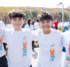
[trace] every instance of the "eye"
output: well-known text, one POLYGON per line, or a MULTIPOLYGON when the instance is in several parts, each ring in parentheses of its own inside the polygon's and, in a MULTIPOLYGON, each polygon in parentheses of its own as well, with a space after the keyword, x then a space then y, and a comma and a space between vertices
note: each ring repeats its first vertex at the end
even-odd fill
POLYGON ((46 22, 49 23, 51 22, 46 22))
POLYGON ((21 20, 21 18, 18 19, 21 20))
POLYGON ((42 23, 44 23, 43 21, 42 23))
POLYGON ((16 21, 15 17, 14 20, 15 21, 16 21))

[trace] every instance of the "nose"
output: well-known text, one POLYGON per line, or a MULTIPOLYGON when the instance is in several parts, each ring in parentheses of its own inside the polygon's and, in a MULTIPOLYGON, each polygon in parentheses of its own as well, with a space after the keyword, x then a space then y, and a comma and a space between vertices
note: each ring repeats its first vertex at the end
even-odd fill
POLYGON ((47 21, 46 23, 45 21, 44 25, 48 25, 47 21))
POLYGON ((18 19, 16 22, 19 23, 18 19))

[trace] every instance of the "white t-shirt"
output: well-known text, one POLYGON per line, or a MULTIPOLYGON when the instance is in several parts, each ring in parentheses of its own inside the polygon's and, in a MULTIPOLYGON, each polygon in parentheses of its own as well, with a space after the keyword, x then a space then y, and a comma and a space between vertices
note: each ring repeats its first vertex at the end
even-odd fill
POLYGON ((70 31, 65 31, 67 32, 63 33, 63 37, 62 41, 66 50, 65 59, 64 66, 62 67, 70 67, 70 31))
POLYGON ((20 30, 22 31, 14 31, 14 29, 10 30, 6 30, 4 33, 4 40, 6 40, 8 44, 8 67, 29 67, 32 63, 31 64, 32 52, 32 44, 31 46, 34 35, 31 33, 31 31, 25 28, 25 29, 20 30))
POLYGON ((26 28, 27 28, 31 30, 31 32, 34 28, 32 27, 34 26, 30 24, 30 27, 27 23, 25 27, 26 28))
POLYGON ((53 29, 50 30, 52 31, 48 34, 43 34, 42 30, 41 29, 34 32, 36 34, 36 38, 39 44, 39 52, 36 64, 36 67, 60 67, 61 65, 61 61, 62 47, 62 41, 61 43, 62 37, 62 33, 59 31, 57 31, 53 29))
POLYGON ((1 20, 0 23, 0 57, 4 56, 5 54, 5 52, 2 39, 3 39, 3 33, 5 29, 5 25, 1 20))
POLYGON ((39 29, 40 27, 38 22, 35 22, 34 25, 35 30, 39 29))

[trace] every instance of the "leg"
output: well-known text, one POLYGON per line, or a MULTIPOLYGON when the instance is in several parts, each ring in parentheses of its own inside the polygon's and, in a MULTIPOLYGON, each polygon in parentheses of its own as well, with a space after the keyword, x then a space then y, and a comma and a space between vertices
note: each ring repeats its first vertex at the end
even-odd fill
POLYGON ((32 67, 32 65, 29 66, 32 67))
POLYGON ((0 67, 8 67, 7 60, 5 56, 4 56, 0 58, 0 67))
POLYGON ((34 50, 34 41, 32 41, 32 50, 34 50))

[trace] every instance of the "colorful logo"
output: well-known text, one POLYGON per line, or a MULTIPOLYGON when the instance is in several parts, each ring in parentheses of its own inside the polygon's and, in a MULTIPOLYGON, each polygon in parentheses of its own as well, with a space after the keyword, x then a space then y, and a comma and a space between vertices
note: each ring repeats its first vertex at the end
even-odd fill
POLYGON ((26 57, 27 55, 27 41, 25 36, 23 39, 23 57, 26 57))
POLYGON ((69 43, 69 56, 66 57, 66 67, 70 67, 70 41, 69 43))
POLYGON ((0 38, 0 46, 2 42, 2 35, 0 38))
POLYGON ((53 44, 50 49, 50 61, 54 61, 55 57, 55 50, 54 46, 56 45, 53 44))
POLYGON ((2 37, 3 33, 1 29, 0 30, 0 52, 2 49, 2 37))

